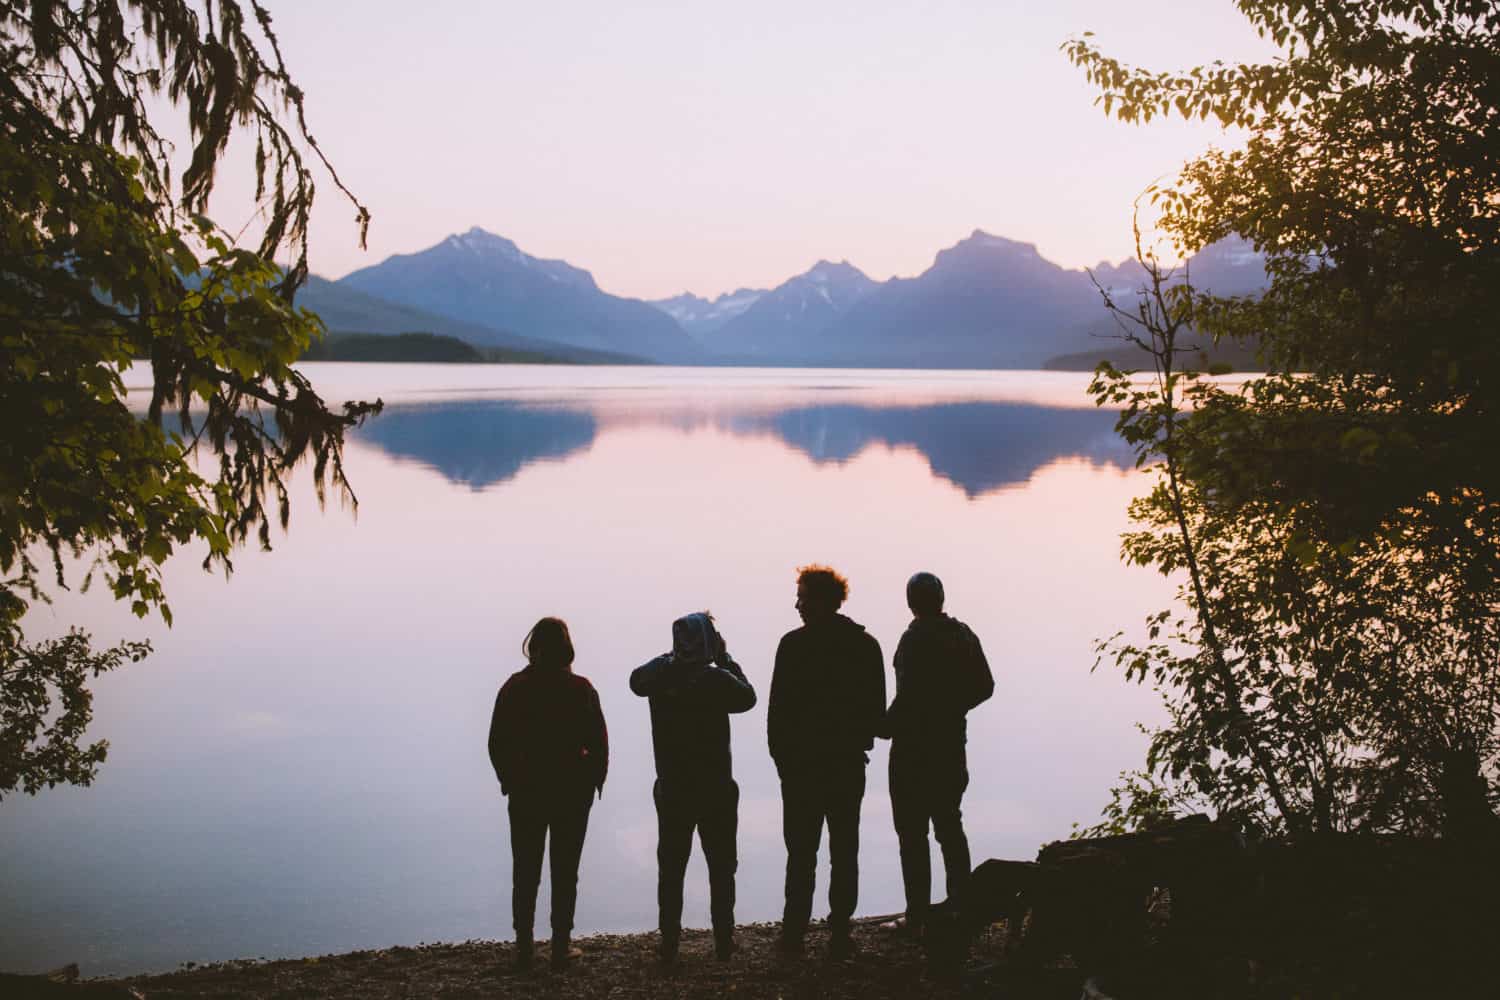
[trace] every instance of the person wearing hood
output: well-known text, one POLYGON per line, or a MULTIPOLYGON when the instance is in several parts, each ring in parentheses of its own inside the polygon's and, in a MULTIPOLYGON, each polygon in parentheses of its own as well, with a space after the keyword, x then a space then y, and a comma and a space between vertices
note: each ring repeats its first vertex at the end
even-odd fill
POLYGON ((696 829, 709 871, 711 910, 716 957, 725 961, 734 951, 735 876, 737 867, 737 810, 740 791, 732 776, 729 715, 746 712, 756 704, 756 693, 729 653, 709 613, 687 614, 672 624, 673 649, 635 670, 629 679, 632 692, 649 700, 657 779, 653 792, 658 818, 658 896, 661 959, 669 963, 676 961, 680 941, 684 878, 696 829))
POLYGON ((784 837, 787 853, 782 948, 799 952, 811 917, 818 851, 824 825, 828 828, 830 865, 829 908, 830 954, 838 959, 851 954, 850 920, 857 904, 859 825, 869 751, 884 728, 885 678, 880 644, 860 625, 838 612, 848 594, 848 582, 833 569, 816 565, 799 568, 796 607, 804 625, 784 635, 777 649, 768 709, 768 744, 781 781, 784 837))
POLYGON ((576 905, 578 870, 593 797, 602 794, 608 767, 608 737, 599 699, 589 680, 572 672, 574 650, 566 623, 551 616, 538 621, 521 645, 529 664, 506 681, 496 697, 487 749, 503 794, 508 796, 513 870, 512 911, 517 941, 516 966, 527 970, 532 963, 534 918, 545 843, 550 835, 552 968, 564 970, 573 956, 571 936, 576 905))
POLYGON ((893 660, 897 692, 887 712, 888 735, 893 739, 889 762, 889 787, 906 897, 906 927, 912 934, 922 934, 931 902, 931 863, 928 836, 929 824, 941 850, 945 869, 948 901, 959 904, 971 872, 969 845, 962 825, 961 802, 969 780, 966 761, 966 714, 993 695, 994 680, 978 638, 968 626, 943 612, 944 592, 941 581, 932 573, 920 572, 911 577, 906 588, 907 601, 914 618, 899 641, 893 660))

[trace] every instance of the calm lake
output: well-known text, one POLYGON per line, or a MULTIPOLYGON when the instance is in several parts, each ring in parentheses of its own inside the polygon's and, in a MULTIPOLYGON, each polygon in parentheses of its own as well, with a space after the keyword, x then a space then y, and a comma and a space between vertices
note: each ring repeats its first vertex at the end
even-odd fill
MULTIPOLYGON (((629 671, 669 647, 672 618, 709 608, 763 701, 733 723, 736 776, 741 784, 739 920, 779 919, 783 864, 778 787, 765 747, 764 701, 777 640, 796 625, 794 568, 814 560, 838 567, 852 582, 846 613, 870 628, 889 657, 908 620, 903 582, 920 568, 945 580, 949 609, 981 636, 997 679, 996 696, 971 715, 967 825, 975 857, 1032 858, 1040 844, 1094 821, 1118 772, 1139 765, 1145 740, 1134 724, 1158 716, 1154 697, 1094 663, 1094 640, 1138 623, 1170 598, 1169 582, 1117 559, 1127 501, 1146 486, 1077 374, 321 364, 305 366, 327 399, 383 397, 388 406, 349 442, 346 466, 360 498, 357 517, 333 501, 320 513, 304 474, 287 534, 274 536, 275 552, 241 551, 230 579, 203 573, 191 551, 173 559, 165 572, 176 627, 135 619, 101 592, 65 595, 27 620, 32 639, 82 624, 102 643, 149 636, 155 655, 98 681, 93 737, 110 740, 110 757, 92 788, 60 788, 0 802, 0 970, 36 971, 77 960, 87 975, 169 969, 182 962, 303 955, 431 941, 511 936, 506 812, 484 748, 496 688, 523 663, 519 643, 537 617, 558 614, 571 624, 579 671, 598 687, 611 734, 611 778, 592 815, 582 865, 577 934, 655 927, 655 825, 647 705, 627 689, 629 671)), ((900 910, 901 884, 881 744, 873 754, 862 826, 860 913, 900 910)), ((685 923, 707 926, 706 872, 697 853, 689 870, 685 923)), ((826 914, 826 848, 814 916, 826 914)))

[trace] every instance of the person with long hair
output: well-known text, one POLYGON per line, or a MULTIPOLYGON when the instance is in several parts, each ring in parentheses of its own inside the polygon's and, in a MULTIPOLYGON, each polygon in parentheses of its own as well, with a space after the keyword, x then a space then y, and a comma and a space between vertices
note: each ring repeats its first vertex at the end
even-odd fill
POLYGON ((489 756, 508 804, 513 870, 512 905, 518 970, 532 966, 535 910, 545 844, 550 838, 552 967, 560 971, 569 965, 580 859, 594 795, 601 795, 608 768, 608 734, 597 692, 587 679, 573 672, 574 650, 566 622, 549 616, 538 621, 521 644, 528 666, 513 674, 498 691, 488 739, 489 756))

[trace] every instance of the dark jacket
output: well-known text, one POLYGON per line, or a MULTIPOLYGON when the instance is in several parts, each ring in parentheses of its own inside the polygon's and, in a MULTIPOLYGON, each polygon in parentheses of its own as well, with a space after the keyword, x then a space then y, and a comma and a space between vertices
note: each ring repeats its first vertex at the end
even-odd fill
POLYGON ((716 658, 717 665, 674 658, 672 653, 660 655, 631 673, 630 687, 635 694, 649 698, 654 756, 658 778, 667 783, 711 783, 732 780, 729 715, 748 711, 757 701, 755 692, 739 666, 723 651, 716 658))
POLYGON ((880 645, 863 627, 841 614, 813 622, 784 635, 777 649, 768 709, 768 739, 770 752, 780 773, 826 762, 837 763, 857 759, 863 763, 875 737, 884 730, 885 678, 880 645))
POLYGON ((897 747, 944 749, 961 749, 966 741, 966 713, 992 696, 995 682, 978 638, 967 625, 945 614, 914 619, 899 641, 893 660, 897 691, 887 713, 888 732, 897 747))
POLYGON ((608 768, 608 735, 598 696, 590 681, 564 668, 530 665, 510 677, 497 694, 488 740, 489 756, 504 794, 536 795, 557 791, 596 789, 602 791, 608 768))

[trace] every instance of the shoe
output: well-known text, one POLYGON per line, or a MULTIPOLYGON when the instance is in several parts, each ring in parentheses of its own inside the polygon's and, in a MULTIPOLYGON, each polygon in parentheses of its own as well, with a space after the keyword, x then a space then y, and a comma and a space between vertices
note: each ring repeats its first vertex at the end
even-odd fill
POLYGON ((665 965, 675 965, 679 957, 679 951, 680 937, 678 933, 668 932, 662 932, 657 952, 659 960, 665 965))
POLYGON ((570 938, 565 937, 554 937, 551 944, 550 955, 551 970, 559 972, 566 970, 574 959, 581 958, 583 954, 581 950, 571 946, 570 938))
POLYGON ((517 937, 513 959, 513 967, 518 972, 527 972, 532 968, 534 955, 534 941, 529 937, 517 937))
POLYGON ((907 916, 899 916, 891 920, 881 923, 878 926, 881 931, 912 940, 921 940, 924 934, 924 925, 920 922, 912 922, 907 916))
POLYGON ((715 959, 720 962, 728 962, 739 949, 732 936, 728 937, 716 938, 715 945, 715 959))
POLYGON ((841 931, 835 931, 831 934, 828 945, 828 957, 835 961, 843 961, 852 958, 856 952, 850 932, 846 929, 841 931))
POLYGON ((784 930, 778 939, 777 948, 783 955, 792 956, 799 956, 804 953, 805 945, 803 933, 788 932, 784 930))

